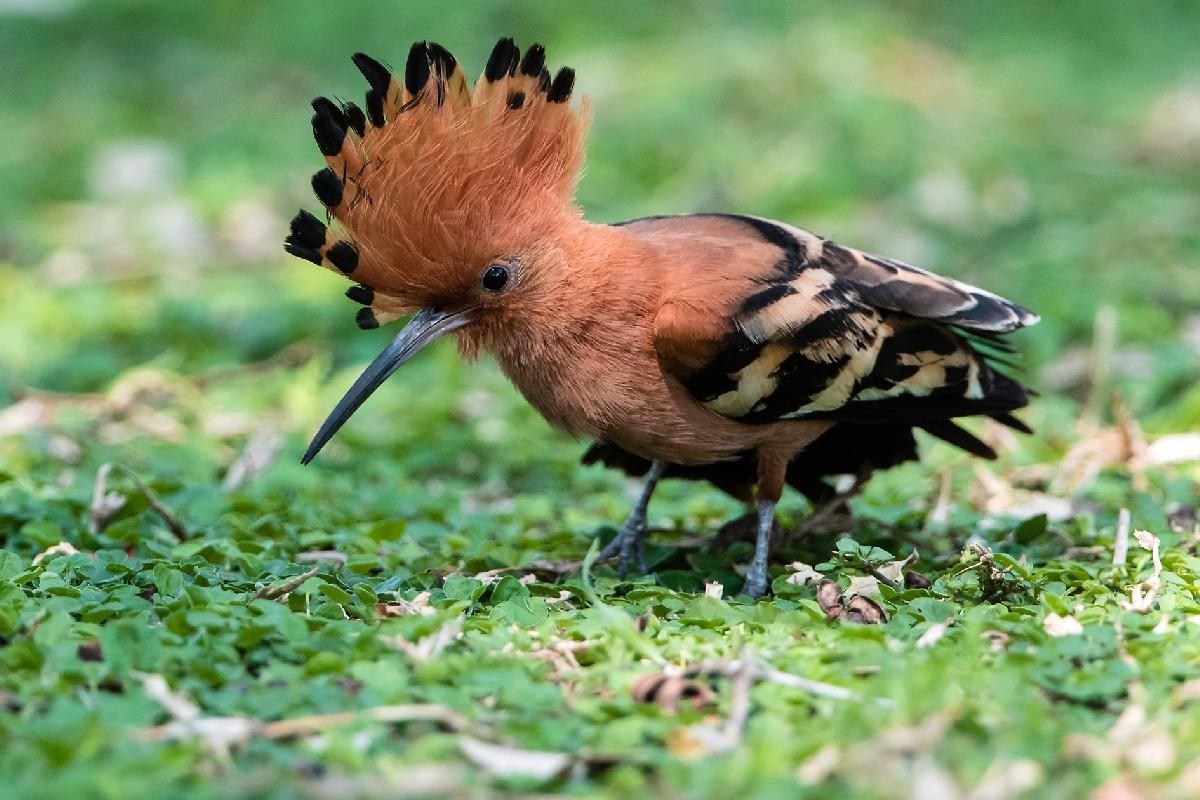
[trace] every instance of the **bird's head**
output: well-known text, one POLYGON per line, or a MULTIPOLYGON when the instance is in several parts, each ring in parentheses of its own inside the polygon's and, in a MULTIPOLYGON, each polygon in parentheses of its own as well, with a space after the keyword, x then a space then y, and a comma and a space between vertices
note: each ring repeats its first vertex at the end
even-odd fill
POLYGON ((459 331, 462 347, 471 353, 519 314, 543 305, 562 282, 563 243, 582 219, 572 199, 582 159, 587 117, 586 99, 577 110, 570 105, 575 72, 566 67, 551 76, 542 46, 532 45, 523 57, 511 38, 498 42, 473 88, 455 58, 437 43, 413 44, 402 76, 360 52, 353 60, 370 85, 364 106, 314 99, 313 131, 328 166, 313 176, 313 189, 331 219, 329 226, 303 210, 293 221, 284 249, 356 281, 346 295, 363 305, 357 317, 360 328, 374 328, 412 313, 411 319, 360 377, 329 416, 303 456, 306 464, 377 387, 423 346, 449 331, 459 331))

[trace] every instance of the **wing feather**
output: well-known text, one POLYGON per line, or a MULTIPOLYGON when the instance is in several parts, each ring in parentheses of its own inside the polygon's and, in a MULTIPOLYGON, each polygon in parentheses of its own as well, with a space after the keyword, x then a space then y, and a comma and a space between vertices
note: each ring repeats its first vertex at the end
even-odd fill
POLYGON ((730 271, 745 275, 744 288, 731 307, 721 311, 668 301, 656 320, 655 342, 665 365, 710 411, 751 423, 793 418, 827 418, 862 423, 907 421, 982 455, 989 450, 946 419, 980 413, 1013 420, 1006 412, 1027 404, 1026 392, 1018 383, 993 370, 986 354, 973 347, 972 336, 996 347, 996 337, 1038 321, 1033 312, 984 290, 903 263, 866 254, 793 227, 754 217, 700 215, 657 219, 647 227, 682 235, 692 228, 711 237, 715 230, 728 231, 778 247, 778 263, 762 276, 741 268, 730 271), (744 223, 740 227, 714 226, 712 217, 744 223))

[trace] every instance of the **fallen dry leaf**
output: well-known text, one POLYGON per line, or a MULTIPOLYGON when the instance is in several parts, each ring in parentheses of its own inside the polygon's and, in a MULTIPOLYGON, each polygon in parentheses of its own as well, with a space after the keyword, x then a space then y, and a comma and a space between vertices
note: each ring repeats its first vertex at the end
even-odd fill
POLYGON ((941 623, 936 623, 930 626, 918 639, 915 646, 919 649, 930 647, 944 637, 949 627, 953 625, 953 619, 949 619, 941 623))
POLYGON ((980 636, 988 641, 993 652, 1004 652, 1011 640, 1011 636, 1005 632, 993 629, 982 632, 980 636))
POLYGON ((802 586, 812 582, 820 581, 822 577, 821 573, 817 572, 812 566, 803 562, 794 562, 787 567, 791 572, 786 579, 787 584, 802 586))
POLYGON ((683 761, 696 761, 711 754, 713 750, 707 736, 696 726, 685 726, 673 730, 668 733, 665 742, 667 751, 675 757, 683 761))
POLYGON ((459 615, 444 624, 431 634, 421 639, 415 644, 400 636, 380 637, 381 642, 403 652, 413 660, 419 662, 431 661, 439 655, 461 635, 465 615, 459 615))
POLYGON ((835 772, 841 760, 841 751, 839 747, 830 744, 824 746, 797 766, 795 776, 798 782, 805 785, 815 785, 823 782, 835 772))
POLYGON ((1174 704, 1181 705, 1200 700, 1200 678, 1193 678, 1175 687, 1171 694, 1171 699, 1174 704))
POLYGON ((283 445, 284 437, 269 425, 262 425, 249 439, 243 451, 236 461, 230 466, 223 479, 222 486, 226 491, 232 491, 239 488, 270 465, 283 445))
POLYGON ((1184 82, 1159 94, 1145 115, 1140 136, 1140 144, 1147 154, 1160 161, 1193 159, 1200 148, 1200 85, 1184 82))
MULTIPOLYGON (((903 585, 905 580, 904 573, 907 568, 919 559, 919 553, 915 549, 906 558, 885 563, 874 571, 877 580, 883 580, 895 588, 903 585)), ((874 594, 878 593, 877 585, 874 592, 867 592, 874 594)), ((850 590, 854 589, 853 578, 850 590)), ((857 593, 853 591, 849 593, 857 593)))
POLYGON ((138 673, 133 674, 141 680, 146 695, 157 702, 177 721, 189 721, 198 718, 200 714, 200 709, 185 694, 173 692, 162 675, 151 673, 138 673))
POLYGON ((1071 635, 1079 634, 1083 632, 1083 627, 1072 615, 1062 616, 1052 612, 1045 617, 1043 623, 1044 630, 1052 637, 1061 637, 1071 635))
POLYGON ((1125 758, 1140 774, 1162 775, 1174 768, 1177 756, 1175 741, 1167 731, 1159 727, 1142 730, 1134 740, 1128 744, 1125 750, 1125 758))
POLYGON ((697 710, 711 702, 713 696, 710 688, 704 683, 683 677, 669 675, 662 673, 652 673, 638 678, 631 687, 631 695, 636 702, 655 703, 670 713, 675 713, 684 702, 697 710))
POLYGON ((436 614, 436 609, 428 604, 432 594, 428 591, 423 591, 417 595, 410 601, 398 598, 390 602, 376 603, 375 612, 377 616, 384 617, 411 616, 411 615, 430 616, 436 614))
POLYGON ((1192 461, 1200 461, 1200 433, 1181 433, 1163 436, 1156 439, 1147 447, 1145 459, 1148 466, 1161 466, 1192 461))
POLYGON ((871 596, 876 597, 880 596, 879 579, 872 576, 851 576, 849 585, 843 594, 847 597, 864 596, 871 596))
POLYGON ((80 552, 71 542, 61 541, 60 542, 47 548, 39 554, 35 555, 30 566, 37 566, 48 557, 54 555, 71 555, 80 552))
POLYGON ((490 743, 464 735, 459 737, 459 749, 473 763, 492 775, 500 777, 520 777, 544 781, 552 779, 567 770, 573 759, 568 753, 527 750, 511 746, 490 743))
POLYGON ((1138 530, 1133 533, 1135 539, 1142 548, 1151 552, 1153 567, 1152 574, 1147 580, 1132 587, 1130 601, 1121 603, 1125 608, 1140 613, 1148 613, 1154 606, 1161 583, 1161 576, 1163 569, 1160 552, 1160 540, 1150 532, 1143 530, 1138 530))
POLYGON ((1147 785, 1127 775, 1118 775, 1104 783, 1090 794, 1088 800, 1153 800, 1160 795, 1147 785))
POLYGON ((958 800, 962 799, 962 794, 953 778, 947 771, 928 756, 921 756, 912 767, 912 775, 909 796, 923 800, 958 800))
POLYGON ((1021 796, 1042 782, 1045 772, 1039 763, 1031 759, 1021 759, 1013 762, 993 762, 988 768, 977 784, 967 796, 967 800, 1007 800, 1021 796))

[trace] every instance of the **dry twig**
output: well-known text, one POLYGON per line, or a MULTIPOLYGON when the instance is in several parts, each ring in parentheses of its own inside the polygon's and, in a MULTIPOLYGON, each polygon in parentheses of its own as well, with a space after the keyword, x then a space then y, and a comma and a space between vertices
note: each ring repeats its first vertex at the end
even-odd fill
POLYGON ((1115 538, 1112 560, 1113 566, 1124 566, 1127 559, 1129 537, 1131 522, 1131 515, 1127 508, 1122 507, 1119 512, 1117 528, 1115 538))
POLYGON ((89 519, 89 532, 95 535, 107 527, 115 511, 123 505, 123 501, 114 499, 114 493, 106 492, 107 481, 112 470, 117 469, 126 475, 143 495, 151 507, 163 520, 179 541, 186 541, 189 537, 187 530, 157 496, 130 468, 115 462, 107 462, 99 468, 93 493, 89 519))
POLYGON ((262 599, 273 600, 285 596, 297 588, 310 578, 315 576, 320 570, 319 564, 304 572, 277 584, 266 584, 256 592, 253 599, 262 599))

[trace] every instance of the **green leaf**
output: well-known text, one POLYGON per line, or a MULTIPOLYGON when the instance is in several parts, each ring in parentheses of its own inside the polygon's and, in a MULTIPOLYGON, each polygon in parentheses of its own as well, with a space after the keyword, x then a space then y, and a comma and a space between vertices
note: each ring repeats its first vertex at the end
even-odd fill
POLYGON ((342 604, 350 604, 352 601, 351 595, 340 587, 328 582, 321 582, 319 586, 319 591, 335 603, 342 604))
POLYGON ((25 561, 16 554, 0 548, 0 580, 5 581, 11 580, 24 571, 27 565, 25 561))
POLYGON ((1027 545, 1032 543, 1039 539, 1045 534, 1048 524, 1048 518, 1046 514, 1039 514, 1028 518, 1021 522, 1014 531, 1014 537, 1018 543, 1027 545))
POLYGON ((154 583, 160 595, 165 599, 173 598, 182 591, 184 584, 184 576, 180 571, 165 564, 156 564, 153 569, 153 577, 154 583))

